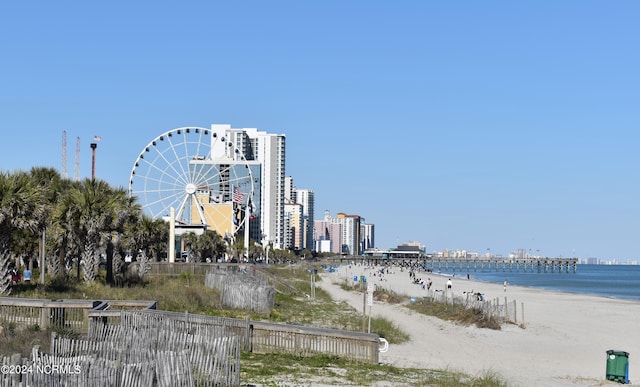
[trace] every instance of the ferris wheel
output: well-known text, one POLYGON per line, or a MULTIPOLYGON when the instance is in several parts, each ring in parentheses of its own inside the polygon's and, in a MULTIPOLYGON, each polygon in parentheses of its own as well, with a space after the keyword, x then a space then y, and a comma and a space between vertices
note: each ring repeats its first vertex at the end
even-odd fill
POLYGON ((185 225, 201 225, 217 231, 222 236, 234 235, 245 223, 246 209, 253 206, 252 198, 254 190, 252 169, 244 155, 224 133, 205 128, 193 127, 184 127, 167 131, 154 139, 144 147, 137 157, 131 172, 129 186, 129 195, 137 198, 143 209, 151 218, 156 219, 169 216, 171 209, 174 209, 176 222, 185 225))

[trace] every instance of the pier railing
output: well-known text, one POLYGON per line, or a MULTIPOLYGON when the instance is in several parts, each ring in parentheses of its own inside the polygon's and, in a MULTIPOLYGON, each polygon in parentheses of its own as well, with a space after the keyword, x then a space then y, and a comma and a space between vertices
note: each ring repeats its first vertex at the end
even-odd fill
POLYGON ((357 256, 339 256, 326 259, 338 263, 358 263, 366 265, 385 266, 395 266, 418 270, 454 272, 500 271, 509 272, 518 271, 544 273, 551 272, 564 273, 577 272, 578 258, 559 258, 539 257, 517 258, 487 257, 468 258, 438 257, 417 254, 411 255, 406 254, 390 257, 379 255, 357 256))

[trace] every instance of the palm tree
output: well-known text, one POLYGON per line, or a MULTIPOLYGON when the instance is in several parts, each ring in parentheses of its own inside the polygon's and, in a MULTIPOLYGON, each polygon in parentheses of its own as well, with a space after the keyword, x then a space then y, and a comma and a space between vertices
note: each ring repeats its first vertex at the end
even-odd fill
POLYGON ((169 227, 168 223, 161 219, 154 220, 144 215, 140 215, 136 224, 132 224, 128 227, 129 233, 125 238, 128 238, 132 250, 136 252, 141 252, 138 256, 138 266, 137 275, 142 278, 151 268, 150 263, 151 259, 159 262, 161 255, 166 255, 169 236, 169 227))
POLYGON ((166 253, 169 235, 169 224, 161 219, 156 219, 154 220, 144 214, 138 220, 133 230, 134 234, 135 245, 136 251, 142 250, 147 257, 152 258, 157 261, 160 260, 160 254, 166 253))
POLYGON ((185 260, 187 262, 196 261, 200 261, 200 253, 198 247, 198 242, 199 236, 192 232, 189 232, 182 235, 181 239, 184 245, 184 248, 187 253, 185 260))
POLYGON ((196 245, 198 253, 197 256, 201 262, 207 258, 211 258, 212 261, 216 261, 219 257, 223 256, 226 249, 226 245, 220 234, 213 230, 206 230, 203 234, 198 237, 196 245))
POLYGON ((12 242, 19 233, 31 233, 37 238, 37 232, 39 224, 45 211, 45 205, 43 201, 42 189, 34 184, 29 175, 24 172, 18 172, 11 174, 1 171, 0 176, 0 294, 9 294, 9 273, 12 257, 12 242))
MULTIPOLYGON (((62 193, 66 190, 70 183, 70 180, 62 178, 57 170, 53 168, 41 167, 35 167, 30 170, 31 179, 34 183, 43 189, 44 202, 46 203, 45 210, 39 225, 39 229, 43 244, 45 238, 46 230, 55 231, 53 214, 58 201, 62 193)), ((40 262, 40 266, 43 271, 48 268, 50 273, 57 275, 62 273, 64 268, 64 262, 60 262, 60 259, 54 259, 49 263, 40 262)), ((42 245, 42 249, 44 254, 46 254, 46 245, 42 245)), ((51 240, 55 240, 55 238, 48 238, 51 240)))
POLYGON ((112 225, 111 231, 104 242, 106 243, 106 255, 107 283, 113 283, 113 274, 114 270, 119 271, 121 262, 117 262, 114 268, 114 253, 121 259, 122 255, 122 250, 118 244, 122 241, 127 241, 125 236, 130 229, 135 229, 139 222, 141 213, 141 209, 140 205, 136 203, 136 198, 129 197, 126 191, 122 189, 118 189, 113 191, 114 206, 116 210, 116 214, 115 221, 112 225))
MULTIPOLYGON (((107 244, 114 237, 113 233, 122 232, 126 222, 135 211, 135 207, 124 189, 112 189, 105 181, 86 179, 74 185, 62 199, 58 211, 58 215, 63 229, 68 233, 78 250, 79 263, 84 264, 84 281, 94 281, 99 271, 100 257, 101 251, 106 250, 107 244)), ((80 276, 80 265, 78 265, 78 279, 80 276)))

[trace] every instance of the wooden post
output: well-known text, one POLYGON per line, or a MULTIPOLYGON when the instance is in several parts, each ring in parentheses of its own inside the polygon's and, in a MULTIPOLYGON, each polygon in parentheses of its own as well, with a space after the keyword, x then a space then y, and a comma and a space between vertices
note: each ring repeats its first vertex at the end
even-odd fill
POLYGON ((506 296, 505 299, 505 318, 508 322, 509 319, 508 308, 508 301, 506 296))
POLYGON ((363 308, 362 327, 362 332, 366 332, 366 295, 367 297, 366 287, 363 291, 363 308))
POLYGON ((46 330, 49 326, 50 312, 50 308, 46 307, 42 307, 41 309, 40 318, 40 328, 44 330, 46 330))
POLYGON ((170 228, 169 237, 169 243, 168 260, 171 264, 175 262, 175 210, 172 206, 170 209, 170 220, 169 224, 170 228))
POLYGON ((45 283, 45 257, 46 253, 45 248, 46 250, 45 241, 45 230, 43 227, 42 234, 41 245, 40 266, 39 264, 40 270, 40 282, 43 286, 45 283))

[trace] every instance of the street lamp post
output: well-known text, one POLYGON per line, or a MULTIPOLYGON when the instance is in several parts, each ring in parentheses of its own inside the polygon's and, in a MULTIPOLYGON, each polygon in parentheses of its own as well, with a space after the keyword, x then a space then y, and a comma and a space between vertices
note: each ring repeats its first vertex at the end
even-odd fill
POLYGON ((99 136, 94 136, 93 142, 89 145, 92 151, 92 169, 91 173, 92 181, 96 180, 95 179, 95 175, 96 155, 97 143, 101 141, 101 137, 99 136))
POLYGON ((90 145, 92 152, 92 163, 91 176, 93 182, 95 179, 95 171, 96 155, 97 143, 91 143, 90 145))

